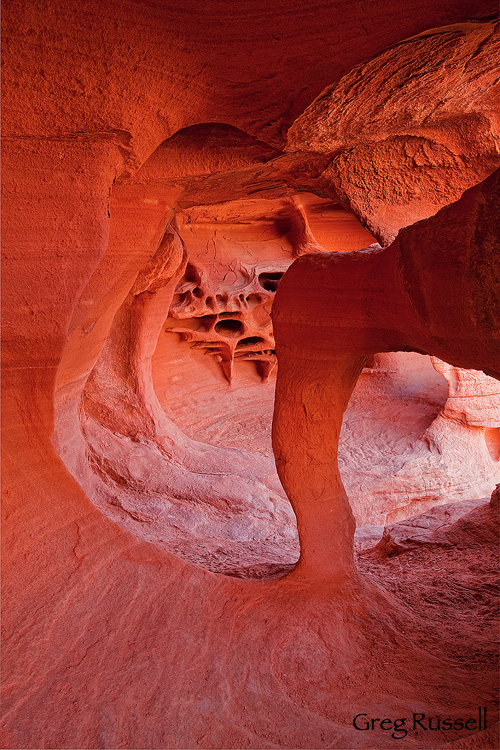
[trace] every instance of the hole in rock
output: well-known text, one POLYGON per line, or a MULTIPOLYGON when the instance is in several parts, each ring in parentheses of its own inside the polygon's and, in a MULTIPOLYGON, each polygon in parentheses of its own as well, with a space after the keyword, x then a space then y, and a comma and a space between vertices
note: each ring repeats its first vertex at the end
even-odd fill
POLYGON ((191 264, 187 263, 186 270, 184 275, 186 281, 192 283, 200 283, 200 275, 196 268, 191 264))
POLYGON ((241 339, 236 345, 236 349, 242 348, 248 346, 253 346, 264 343, 264 341, 261 337, 253 336, 254 337, 249 337, 241 339))
POLYGON ((204 295, 204 294, 201 288, 197 287, 196 286, 193 290, 193 295, 198 298, 202 298, 204 295))
POLYGON ((258 275, 259 282, 264 289, 271 292, 276 292, 279 283, 284 273, 276 272, 265 272, 258 275))
POLYGON ((237 337, 243 329, 243 325, 241 321, 236 320, 232 319, 224 319, 217 322, 215 326, 215 331, 220 335, 226 337, 237 337))
POLYGON ((255 294, 251 294, 246 297, 246 302, 250 304, 250 305, 255 304, 255 305, 263 303, 262 302, 262 296, 258 294, 254 293, 255 294))
POLYGON ((172 306, 183 304, 189 301, 190 297, 190 293, 188 290, 187 292, 174 294, 172 301, 172 306))
POLYGON ((280 235, 285 236, 290 233, 291 227, 291 222, 289 217, 285 216, 278 216, 275 221, 276 228, 280 235))

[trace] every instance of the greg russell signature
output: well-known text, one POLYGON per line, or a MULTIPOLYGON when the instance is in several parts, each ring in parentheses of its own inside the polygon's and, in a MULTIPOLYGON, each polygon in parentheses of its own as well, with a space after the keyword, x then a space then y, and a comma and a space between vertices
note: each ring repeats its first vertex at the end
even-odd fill
POLYGON ((443 731, 452 730, 456 732, 467 731, 481 731, 487 729, 486 707, 479 707, 476 717, 456 718, 431 716, 421 713, 413 713, 411 717, 405 717, 396 719, 384 718, 371 718, 365 713, 360 713, 355 716, 352 723, 355 729, 359 731, 381 731, 390 732, 393 739, 402 739, 407 736, 408 732, 422 730, 426 732, 431 731, 443 731))

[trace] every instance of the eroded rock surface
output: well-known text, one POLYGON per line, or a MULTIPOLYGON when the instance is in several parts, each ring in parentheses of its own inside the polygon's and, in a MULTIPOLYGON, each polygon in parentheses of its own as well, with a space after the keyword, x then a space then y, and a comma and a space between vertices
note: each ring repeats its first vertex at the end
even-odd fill
POLYGON ((393 47, 352 70, 337 83, 323 92, 289 130, 287 148, 292 151, 302 149, 331 154, 332 162, 323 175, 331 181, 335 191, 383 244, 387 244, 395 238, 400 228, 432 215, 441 207, 458 199, 465 189, 484 179, 499 165, 499 119, 500 89, 498 85, 497 62, 500 46, 499 26, 494 22, 485 24, 471 23, 428 31, 393 47))
MULTIPOLYGON (((268 748, 401 747, 388 733, 357 732, 351 723, 356 712, 409 717, 413 710, 452 718, 468 715, 471 706, 488 706, 489 727, 471 732, 408 733, 405 747, 498 746, 497 703, 496 599, 497 545, 480 532, 486 509, 465 518, 451 547, 428 544, 391 557, 352 553, 353 520, 337 475, 330 481, 342 413, 371 341, 370 355, 402 343, 453 364, 498 376, 498 250, 490 207, 491 180, 433 219, 407 228, 389 249, 367 249, 349 209, 382 240, 449 201, 495 166, 493 119, 486 108, 493 39, 490 20, 497 7, 491 0, 356 3, 250 2, 120 3, 90 0, 23 3, 11 0, 3 8, 3 407, 2 746, 12 748, 268 748), (288 205, 277 228, 299 257, 280 283, 295 290, 297 268, 313 268, 319 260, 304 258, 300 237, 317 252, 336 236, 339 224, 357 227, 355 241, 330 275, 329 256, 321 251, 316 279, 290 307, 290 330, 277 330, 281 409, 287 369, 286 333, 292 346, 308 306, 327 298, 326 310, 297 337, 311 349, 289 381, 293 413, 278 435, 277 456, 293 503, 298 507, 303 560, 287 577, 294 539, 240 539, 292 520, 269 457, 188 438, 158 400, 160 376, 152 377, 151 362, 159 335, 182 347, 164 326, 189 260, 179 214, 238 200, 280 201, 288 205), (395 180, 362 182, 360 170, 367 162, 366 143, 352 143, 352 180, 346 150, 335 168, 329 143, 319 151, 285 151, 288 129, 321 92, 363 63, 374 71, 382 54, 390 62, 396 43, 403 74, 411 69, 415 49, 428 86, 433 60, 440 62, 428 90, 413 89, 446 115, 441 123, 427 109, 433 137, 402 130, 368 144, 374 165, 395 180), (345 288, 351 291, 331 330, 357 362, 345 369, 322 358, 332 308, 345 288), (305 193, 318 195, 319 208, 307 212, 313 232, 310 238, 293 206, 305 193), (172 513, 170 550, 149 535, 153 524, 162 513, 172 513), (333 512, 329 497, 318 508, 318 480, 339 492, 333 512), (225 544, 204 549, 200 531, 220 534, 225 544), (363 294, 377 301, 365 329, 367 306, 358 307, 363 294), (291 464, 278 443, 295 438, 291 464)), ((234 363, 233 383, 251 374, 263 390, 252 361, 234 363)), ((388 101, 390 118, 398 104, 388 93, 370 91, 373 102, 388 101)), ((230 389, 212 353, 205 366, 230 389)), ((376 85, 395 89, 394 64, 376 85)), ((374 115, 366 95, 352 106, 374 115)), ((495 432, 484 432, 491 452, 498 444, 495 432)))
POLYGON ((498 528, 495 528, 494 517, 490 522, 490 518, 493 514, 491 508, 486 507, 487 503, 486 499, 478 499, 443 505, 436 507, 424 514, 386 528, 380 542, 376 547, 374 551, 385 555, 398 554, 425 544, 444 546, 453 546, 457 543, 454 539, 455 523, 460 519, 464 519, 461 523, 462 527, 466 522, 465 518, 470 512, 480 508, 485 508, 485 518, 479 517, 483 527, 483 534, 489 537, 491 542, 495 543, 498 533, 498 528))
MULTIPOLYGON (((257 454, 222 448, 195 442, 181 432, 171 417, 176 415, 170 394, 159 385, 168 414, 162 412, 151 379, 151 359, 162 318, 168 315, 165 329, 214 359, 228 383, 232 383, 234 363, 254 362, 261 380, 267 381, 276 363, 269 309, 281 278, 295 256, 326 251, 315 238, 306 216, 312 195, 294 196, 289 171, 293 162, 282 161, 278 174, 288 200, 273 198, 272 172, 261 172, 263 199, 249 200, 257 173, 247 173, 277 159, 277 154, 238 130, 214 125, 208 128, 189 128, 163 145, 129 183, 123 175, 113 194, 114 208, 140 198, 149 207, 159 204, 154 195, 176 196, 180 206, 189 204, 198 193, 213 200, 222 186, 228 196, 236 183, 246 199, 215 207, 210 205, 183 209, 165 234, 151 260, 143 267, 128 297, 116 313, 106 343, 84 388, 80 449, 72 456, 65 446, 74 442, 70 431, 81 428, 74 419, 71 428, 64 418, 57 421, 56 442, 68 466, 100 508, 147 540, 216 571, 249 576, 253 571, 287 568, 297 560, 298 550, 294 517, 270 461, 258 454, 269 453, 259 441, 257 454), (183 159, 192 164, 181 177, 183 159)), ((358 525, 386 523, 420 513, 428 505, 481 495, 499 478, 498 465, 481 432, 447 420, 448 414, 437 409, 432 386, 420 399, 398 392, 398 377, 381 377, 384 368, 370 367, 362 371, 376 377, 374 386, 364 377, 346 416, 339 460, 358 525)), ((325 234, 332 248, 354 251, 370 237, 351 221, 348 235, 325 234)), ((116 223, 112 236, 116 248, 125 248, 129 241, 127 224, 116 223)), ((323 202, 323 213, 330 217, 343 215, 339 205, 323 202)), ((317 176, 310 170, 306 178, 312 185, 317 176)), ((148 210, 142 207, 143 220, 149 223, 148 210)), ((75 408, 80 397, 76 391, 73 400, 75 408)), ((156 236, 149 227, 150 242, 156 236)))

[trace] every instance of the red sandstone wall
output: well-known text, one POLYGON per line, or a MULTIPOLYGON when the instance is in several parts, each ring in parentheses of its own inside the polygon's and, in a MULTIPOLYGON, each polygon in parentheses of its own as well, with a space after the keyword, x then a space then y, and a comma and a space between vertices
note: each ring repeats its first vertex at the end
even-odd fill
MULTIPOLYGON (((387 746, 387 735, 357 733, 352 726, 353 712, 361 708, 374 715, 382 705, 392 717, 417 706, 428 713, 463 715, 473 705, 488 705, 492 724, 477 740, 482 747, 494 747, 494 671, 480 659, 472 669, 468 654, 488 655, 488 614, 462 604, 463 636, 460 654, 449 650, 459 635, 450 624, 457 610, 451 608, 436 630, 436 614, 378 586, 355 575, 340 588, 330 581, 250 583, 215 575, 165 552, 114 524, 95 507, 69 472, 52 443, 55 389, 66 440, 58 449, 78 459, 85 447, 76 428, 76 397, 98 357, 115 316, 148 258, 155 252, 179 195, 176 187, 163 186, 154 197, 139 184, 114 191, 113 181, 143 163, 160 143, 179 128, 210 121, 227 122, 280 148, 287 127, 321 90, 364 59, 425 28, 488 15, 497 9, 490 2, 388 2, 372 6, 253 3, 248 7, 215 3, 163 5, 145 3, 85 2, 18 3, 4 3, 3 286, 3 588, 3 747, 308 747, 387 746)), ((464 366, 483 367, 481 347, 467 360, 464 366)), ((463 553, 464 581, 476 574, 463 553)), ((436 738, 428 733, 416 744, 436 747, 436 738)), ((424 555, 420 563, 420 578, 430 565, 424 555)))

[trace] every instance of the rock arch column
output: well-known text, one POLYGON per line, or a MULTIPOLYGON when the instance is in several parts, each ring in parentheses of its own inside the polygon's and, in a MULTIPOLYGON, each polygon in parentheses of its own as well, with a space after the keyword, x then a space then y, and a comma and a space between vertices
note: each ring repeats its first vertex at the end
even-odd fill
POLYGON ((279 366, 273 427, 273 443, 279 476, 297 515, 302 555, 294 575, 340 579, 354 575, 352 543, 355 524, 337 465, 337 447, 343 414, 366 356, 383 351, 410 350, 433 355, 459 367, 481 369, 500 380, 500 240, 497 227, 500 170, 464 194, 459 201, 441 210, 433 217, 404 229, 387 249, 373 247, 347 255, 336 253, 303 255, 295 261, 282 279, 273 307, 273 322, 279 366))

